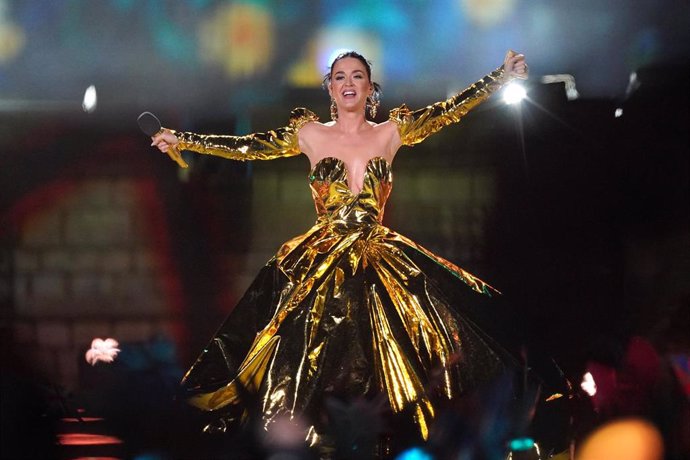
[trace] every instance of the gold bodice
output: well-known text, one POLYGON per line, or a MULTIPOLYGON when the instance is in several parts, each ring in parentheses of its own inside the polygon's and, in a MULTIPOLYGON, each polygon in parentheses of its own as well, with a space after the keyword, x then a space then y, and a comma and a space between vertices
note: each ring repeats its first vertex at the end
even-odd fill
POLYGON ((311 170, 309 176, 309 182, 316 208, 318 218, 318 222, 330 222, 335 228, 350 229, 366 225, 373 225, 381 223, 385 204, 390 194, 392 186, 392 173, 390 163, 382 157, 378 156, 370 159, 367 163, 362 188, 360 192, 356 194, 351 190, 346 166, 342 160, 334 157, 327 157, 319 161, 311 170))

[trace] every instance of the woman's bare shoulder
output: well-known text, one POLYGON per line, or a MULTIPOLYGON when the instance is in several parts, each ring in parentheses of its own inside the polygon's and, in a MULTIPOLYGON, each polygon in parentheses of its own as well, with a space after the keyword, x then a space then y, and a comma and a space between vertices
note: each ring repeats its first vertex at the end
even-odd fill
POLYGON ((313 153, 313 148, 323 142, 324 137, 328 135, 329 129, 333 122, 323 123, 317 121, 313 121, 302 126, 298 133, 298 137, 301 151, 309 156, 313 153))
POLYGON ((393 139, 399 138, 398 125, 394 122, 390 120, 386 120, 385 122, 379 123, 375 125, 375 129, 379 132, 381 136, 393 139))
POLYGON ((319 133, 326 132, 329 127, 333 125, 334 122, 330 121, 326 123, 322 123, 318 121, 312 121, 302 126, 300 130, 300 134, 314 134, 319 133))
POLYGON ((397 124, 390 120, 386 120, 386 121, 379 123, 375 124, 375 128, 382 131, 397 131, 397 124))
POLYGON ((380 133, 379 136, 384 139, 388 146, 387 148, 393 157, 401 145, 400 136, 398 126, 394 121, 390 120, 385 121, 376 125, 375 129, 380 133))

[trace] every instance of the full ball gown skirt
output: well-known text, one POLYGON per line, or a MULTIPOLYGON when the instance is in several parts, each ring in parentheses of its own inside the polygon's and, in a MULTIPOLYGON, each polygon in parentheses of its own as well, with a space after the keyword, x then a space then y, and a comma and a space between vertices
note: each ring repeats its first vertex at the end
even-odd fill
MULTIPOLYGON (((455 398, 499 374, 510 359, 465 313, 474 301, 497 292, 482 281, 381 224, 384 208, 392 187, 391 165, 382 156, 369 159, 360 193, 354 194, 349 187, 346 165, 338 158, 326 157, 313 166, 308 178, 317 212, 317 222, 307 232, 285 243, 260 273, 181 382, 184 394, 190 403, 223 419, 230 413, 247 413, 247 400, 257 403, 265 427, 285 416, 304 419, 319 433, 325 400, 332 395, 345 399, 384 394, 392 412, 411 414, 421 436, 426 439, 439 402, 455 398)), ((185 149, 237 159, 267 159, 299 153, 297 132, 306 123, 317 119, 310 111, 297 108, 288 127, 262 134, 246 136, 203 136, 191 133, 176 133, 185 149)), ((397 123, 403 144, 412 145, 446 125, 456 121, 501 84, 501 68, 453 98, 413 112, 403 106, 391 112, 391 120, 397 123)))

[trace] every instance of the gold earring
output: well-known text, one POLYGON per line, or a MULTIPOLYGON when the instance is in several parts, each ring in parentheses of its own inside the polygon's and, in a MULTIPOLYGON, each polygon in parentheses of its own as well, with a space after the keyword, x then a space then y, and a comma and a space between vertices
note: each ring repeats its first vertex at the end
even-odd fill
POLYGON ((331 99, 330 112, 331 118, 333 121, 337 121, 338 117, 337 106, 335 101, 333 98, 331 99))
POLYGON ((377 110, 380 104, 380 100, 375 99, 375 98, 371 95, 367 97, 367 103, 371 119, 375 119, 377 112, 377 110))

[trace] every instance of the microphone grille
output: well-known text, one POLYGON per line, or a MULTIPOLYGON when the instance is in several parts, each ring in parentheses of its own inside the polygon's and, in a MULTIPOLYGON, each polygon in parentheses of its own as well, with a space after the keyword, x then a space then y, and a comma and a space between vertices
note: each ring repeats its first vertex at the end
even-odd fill
POLYGON ((153 114, 149 112, 144 112, 137 117, 137 122, 142 132, 149 136, 153 136, 161 130, 161 124, 158 118, 153 114))

